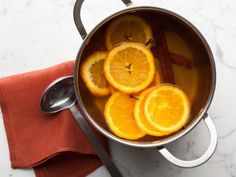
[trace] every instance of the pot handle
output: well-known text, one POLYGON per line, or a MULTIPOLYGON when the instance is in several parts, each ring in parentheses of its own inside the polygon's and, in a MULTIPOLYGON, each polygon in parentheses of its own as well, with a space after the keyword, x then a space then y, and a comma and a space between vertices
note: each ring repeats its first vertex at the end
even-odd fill
POLYGON ((208 128, 210 135, 210 143, 208 148, 204 154, 200 157, 194 160, 187 161, 179 159, 174 156, 164 147, 163 146, 159 147, 158 148, 159 152, 169 161, 175 165, 180 167, 189 168, 199 166, 206 162, 213 154, 215 150, 217 143, 217 132, 214 124, 211 118, 207 115, 204 118, 204 120, 208 128))
MULTIPOLYGON (((80 14, 82 5, 84 0, 77 0, 75 4, 73 14, 75 23, 78 30, 83 40, 87 35, 87 33, 81 20, 81 16, 80 14)), ((127 6, 128 6, 132 4, 131 0, 120 0, 127 6)))

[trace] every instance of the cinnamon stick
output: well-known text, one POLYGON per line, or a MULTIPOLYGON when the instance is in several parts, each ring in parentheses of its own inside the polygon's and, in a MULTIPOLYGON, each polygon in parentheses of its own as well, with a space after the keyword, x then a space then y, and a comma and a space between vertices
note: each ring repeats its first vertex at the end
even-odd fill
POLYGON ((182 66, 186 68, 190 69, 192 68, 192 64, 190 59, 187 58, 171 52, 169 52, 169 56, 171 60, 172 64, 174 64, 182 66))
MULTIPOLYGON (((187 58, 180 55, 176 54, 172 52, 169 52, 169 56, 172 64, 174 64, 190 69, 192 68, 192 64, 190 59, 187 58)), ((157 58, 159 58, 159 56, 156 49, 156 45, 155 48, 153 46, 152 49, 151 48, 153 55, 157 58)))
POLYGON ((175 82, 173 72, 171 60, 169 54, 168 49, 164 32, 161 28, 162 27, 159 27, 156 32, 157 32, 156 36, 153 37, 156 37, 157 46, 156 46, 158 54, 160 55, 160 66, 163 73, 164 81, 170 83, 175 84, 175 82))

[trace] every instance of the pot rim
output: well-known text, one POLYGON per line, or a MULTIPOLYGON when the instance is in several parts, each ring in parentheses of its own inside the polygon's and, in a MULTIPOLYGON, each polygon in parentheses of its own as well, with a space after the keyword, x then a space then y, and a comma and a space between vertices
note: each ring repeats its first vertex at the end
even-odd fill
POLYGON ((111 15, 103 20, 91 30, 91 31, 85 38, 79 50, 77 55, 76 60, 74 71, 74 77, 75 81, 74 84, 77 101, 79 105, 79 110, 83 117, 84 117, 101 133, 108 138, 116 142, 126 145, 130 146, 143 148, 154 147, 158 147, 172 142, 182 137, 192 130, 200 121, 203 118, 207 115, 207 111, 212 101, 214 95, 216 84, 216 69, 213 55, 209 45, 206 40, 198 29, 190 22, 186 19, 180 15, 176 13, 162 8, 149 6, 137 6, 135 7, 131 7, 117 12, 111 15), (85 46, 89 41, 90 37, 103 25, 108 21, 117 16, 127 13, 128 12, 137 11, 140 10, 155 10, 159 12, 163 13, 173 18, 177 18, 180 21, 185 24, 192 29, 201 41, 205 48, 208 56, 210 60, 211 70, 212 82, 209 95, 205 105, 200 111, 196 119, 189 124, 182 130, 176 133, 171 136, 164 139, 151 142, 141 142, 128 140, 120 138, 114 135, 106 130, 96 123, 96 122, 89 114, 86 109, 81 97, 79 89, 79 85, 77 81, 78 80, 80 59, 85 46))

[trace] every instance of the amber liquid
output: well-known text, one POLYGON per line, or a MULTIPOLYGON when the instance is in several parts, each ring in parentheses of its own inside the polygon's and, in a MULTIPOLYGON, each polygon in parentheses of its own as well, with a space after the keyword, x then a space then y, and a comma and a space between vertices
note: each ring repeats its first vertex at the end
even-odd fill
MULTIPOLYGON (((207 98, 209 87, 211 81, 210 66, 208 58, 207 60, 207 55, 201 41, 196 36, 193 31, 181 22, 172 18, 156 12, 152 11, 147 11, 143 12, 134 12, 138 15, 143 17, 151 26, 153 30, 153 33, 155 33, 156 26, 161 24, 163 29, 164 29, 169 52, 175 53, 179 55, 187 58, 191 60, 192 66, 191 68, 187 68, 179 65, 173 64, 172 65, 175 82, 176 85, 183 89, 188 96, 191 103, 191 113, 190 117, 189 122, 193 121, 201 109, 204 105, 207 98)), ((79 83, 83 101, 86 108, 89 113, 95 120, 98 124, 109 131, 110 131, 108 127, 105 122, 103 113, 106 101, 110 97, 96 97, 89 93, 83 82, 79 83)), ((81 62, 90 54, 93 52, 101 50, 106 50, 105 43, 105 31, 108 24, 105 25, 96 32, 95 32, 93 36, 85 48, 83 54, 81 62)), ((138 141, 151 141, 166 137, 158 137, 146 136, 138 141)), ((162 79, 161 79, 163 83, 166 83, 163 78, 163 71, 160 70, 160 68, 155 68, 158 69, 162 79)))

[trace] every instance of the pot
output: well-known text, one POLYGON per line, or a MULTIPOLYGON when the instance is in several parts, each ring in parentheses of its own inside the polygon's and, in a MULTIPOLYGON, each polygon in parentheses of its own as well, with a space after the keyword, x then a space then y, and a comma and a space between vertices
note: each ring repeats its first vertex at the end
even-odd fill
MULTIPOLYGON (((108 138, 116 142, 134 147, 145 148, 156 147, 159 152, 168 160, 175 165, 182 167, 195 167, 200 165, 207 161, 211 157, 215 150, 217 143, 217 133, 213 121, 207 113, 207 111, 211 103, 214 93, 216 82, 216 70, 213 56, 209 46, 204 38, 201 34, 189 21, 173 12, 161 8, 141 6, 142 7, 128 7, 127 9, 119 11, 108 17, 101 22, 88 34, 87 34, 80 17, 80 13, 83 0, 77 0, 74 9, 74 18, 76 26, 81 36, 84 40, 77 55, 74 76, 75 81, 74 85, 78 103, 80 106, 79 110, 83 117, 87 119, 96 129, 108 138), (85 86, 84 86, 79 75, 79 70, 81 62, 91 46, 90 41, 100 32, 104 30, 104 26, 105 26, 116 17, 130 13, 136 13, 149 14, 154 22, 156 17, 161 16, 168 19, 175 29, 180 28, 184 31, 184 35, 191 37, 191 43, 194 43, 196 47, 199 60, 198 67, 202 75, 199 80, 200 85, 196 92, 196 100, 193 104, 194 112, 191 116, 191 119, 183 129, 167 137, 144 139, 133 141, 120 138, 112 134, 102 121, 100 116, 96 113, 94 106, 91 102, 91 97, 83 91, 85 86), (178 159, 163 146, 174 141, 182 137, 191 131, 202 119, 204 121, 209 131, 210 137, 210 143, 208 148, 202 156, 194 160, 189 161, 178 159)), ((132 6, 132 2, 129 0, 122 0, 126 6, 132 6)), ((99 37, 95 39, 99 42, 99 37)), ((156 20, 157 24, 158 20, 156 20)))

